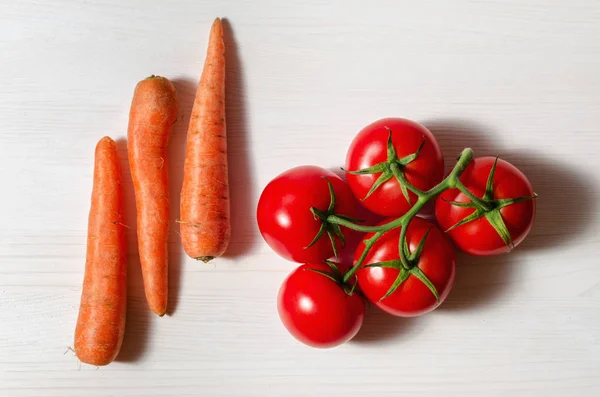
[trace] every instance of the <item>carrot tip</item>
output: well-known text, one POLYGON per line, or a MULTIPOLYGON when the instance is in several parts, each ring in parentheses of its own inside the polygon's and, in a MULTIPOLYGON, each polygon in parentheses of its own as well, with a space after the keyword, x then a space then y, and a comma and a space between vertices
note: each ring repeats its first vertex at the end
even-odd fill
POLYGON ((207 263, 216 257, 212 256, 203 256, 196 258, 196 259, 205 263, 207 263))
POLYGON ((159 317, 162 317, 166 314, 167 310, 166 303, 165 301, 165 305, 161 305, 158 307, 153 307, 151 304, 150 310, 159 317))
POLYGON ((98 143, 105 142, 109 144, 113 144, 114 142, 114 141, 111 137, 107 136, 103 136, 98 143))

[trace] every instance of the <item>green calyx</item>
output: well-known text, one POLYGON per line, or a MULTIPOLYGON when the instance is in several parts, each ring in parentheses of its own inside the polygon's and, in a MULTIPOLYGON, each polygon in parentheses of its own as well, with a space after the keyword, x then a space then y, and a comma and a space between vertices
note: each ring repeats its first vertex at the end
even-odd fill
POLYGON ((472 194, 462 183, 458 182, 455 186, 468 197, 472 200, 469 202, 464 202, 446 201, 452 205, 465 208, 474 208, 473 212, 446 230, 448 232, 458 227, 480 218, 485 217, 501 238, 506 245, 511 250, 515 247, 510 233, 502 217, 501 210, 503 208, 522 201, 535 199, 538 197, 535 193, 531 196, 527 196, 503 199, 495 199, 493 184, 498 160, 497 156, 488 176, 484 196, 480 198, 472 194))
POLYGON ((338 264, 327 260, 325 262, 330 268, 331 272, 324 271, 319 269, 309 268, 308 269, 329 279, 342 287, 342 288, 347 295, 352 296, 356 289, 357 283, 356 279, 353 284, 350 284, 344 280, 344 277, 339 270, 338 264))
POLYGON ((327 217, 334 216, 348 222, 360 222, 359 220, 342 215, 334 214, 336 202, 335 192, 331 183, 326 177, 324 177, 328 185, 330 196, 330 202, 326 211, 320 210, 312 206, 310 210, 315 218, 321 221, 321 225, 318 232, 310 243, 310 244, 304 248, 310 248, 320 239, 326 234, 327 234, 332 246, 335 257, 338 257, 336 242, 336 237, 340 241, 342 248, 345 244, 345 238, 342 232, 339 224, 329 222, 327 217))
POLYGON ((386 293, 380 300, 383 300, 392 294, 412 275, 421 281, 432 293, 439 303, 439 294, 436 288, 426 275, 418 266, 419 261, 427 238, 431 230, 430 228, 425 234, 414 251, 411 253, 405 238, 402 244, 403 246, 402 251, 407 263, 404 263, 401 259, 375 263, 364 266, 365 268, 372 267, 390 268, 399 270, 399 274, 391 286, 386 293))
POLYGON ((385 127, 389 134, 387 144, 387 160, 370 167, 355 171, 345 171, 351 174, 358 175, 372 174, 381 173, 362 201, 365 200, 384 183, 395 177, 399 184, 402 192, 408 203, 412 205, 408 191, 411 190, 416 193, 415 189, 406 179, 404 173, 404 168, 418 157, 421 150, 425 143, 425 137, 416 152, 399 159, 392 141, 392 129, 385 127))

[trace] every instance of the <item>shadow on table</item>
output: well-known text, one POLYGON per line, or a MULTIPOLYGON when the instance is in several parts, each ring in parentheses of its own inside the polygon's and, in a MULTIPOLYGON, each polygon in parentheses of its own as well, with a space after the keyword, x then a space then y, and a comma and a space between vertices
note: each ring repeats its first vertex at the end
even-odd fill
POLYGON ((127 318, 124 338, 122 347, 115 361, 126 362, 134 362, 139 360, 143 357, 148 340, 151 327, 151 318, 152 314, 146 302, 144 291, 139 257, 137 245, 137 231, 135 198, 129 167, 127 153, 127 141, 124 137, 116 141, 123 171, 124 187, 123 185, 125 212, 125 221, 128 227, 127 239, 128 243, 127 284, 127 318))
POLYGON ((397 342, 406 338, 410 333, 415 331, 419 326, 420 318, 401 318, 392 316, 371 304, 368 304, 363 325, 357 335, 352 339, 351 343, 362 344, 383 344, 391 342, 397 342))
POLYGON ((185 259, 185 255, 180 238, 178 221, 180 217, 180 195, 183 182, 183 173, 186 148, 186 142, 190 116, 194 101, 198 82, 188 78, 176 77, 172 81, 176 89, 180 105, 179 117, 174 126, 169 146, 169 175, 171 206, 170 219, 171 231, 169 241, 169 301, 166 315, 173 315, 177 309, 179 303, 181 280, 185 259))

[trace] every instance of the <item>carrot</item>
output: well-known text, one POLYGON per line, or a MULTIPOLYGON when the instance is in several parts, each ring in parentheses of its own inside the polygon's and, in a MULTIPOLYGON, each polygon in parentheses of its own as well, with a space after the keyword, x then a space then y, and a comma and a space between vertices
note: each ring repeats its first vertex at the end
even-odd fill
POLYGON ((182 242, 185 252, 191 257, 206 262, 223 254, 228 246, 230 235, 230 210, 228 176, 225 110, 225 47, 223 39, 223 30, 221 21, 218 17, 212 25, 204 67, 196 94, 188 130, 183 185, 181 195, 181 210, 180 229, 182 242))
POLYGON ((177 120, 179 106, 175 88, 167 78, 152 75, 138 83, 135 89, 130 112, 128 131, 128 154, 136 201, 138 246, 146 298, 151 310, 160 316, 166 314, 168 295, 168 240, 170 212, 167 148, 173 124, 177 120))
POLYGON ((74 349, 77 356, 82 362, 99 366, 108 364, 114 360, 121 347, 125 327, 127 294, 126 281, 126 229, 123 224, 122 174, 115 143, 110 137, 103 137, 96 146, 91 208, 89 213, 86 262, 81 301, 74 339, 74 349))

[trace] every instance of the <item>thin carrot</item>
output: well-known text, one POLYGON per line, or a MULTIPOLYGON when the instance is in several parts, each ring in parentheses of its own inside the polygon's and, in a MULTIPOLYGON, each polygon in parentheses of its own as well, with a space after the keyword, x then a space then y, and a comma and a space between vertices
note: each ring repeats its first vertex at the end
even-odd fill
POLYGON ((167 148, 173 124, 177 120, 179 106, 175 88, 167 78, 152 75, 138 83, 135 89, 130 112, 128 131, 128 154, 136 201, 138 246, 146 298, 151 310, 160 316, 166 314, 168 295, 168 251, 167 244, 169 229, 169 187, 167 148))
POLYGON ((187 145, 184 169, 184 177, 181 195, 181 210, 180 229, 182 242, 185 252, 191 257, 206 262, 223 254, 228 246, 230 235, 230 210, 228 176, 226 124, 225 117, 225 47, 223 39, 223 30, 221 21, 218 17, 212 25, 204 67, 196 94, 187 135, 187 145))
POLYGON ((85 271, 81 300, 74 340, 74 349, 77 356, 82 362, 99 366, 108 364, 114 360, 121 347, 125 327, 127 294, 126 281, 126 229, 123 222, 122 174, 115 143, 110 137, 103 137, 96 146, 92 197, 88 223, 87 249, 85 271))

